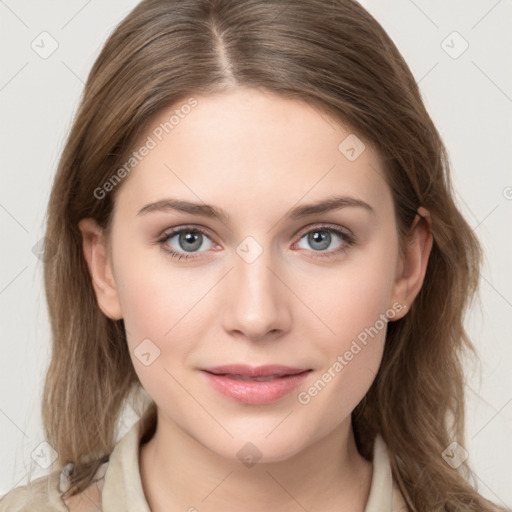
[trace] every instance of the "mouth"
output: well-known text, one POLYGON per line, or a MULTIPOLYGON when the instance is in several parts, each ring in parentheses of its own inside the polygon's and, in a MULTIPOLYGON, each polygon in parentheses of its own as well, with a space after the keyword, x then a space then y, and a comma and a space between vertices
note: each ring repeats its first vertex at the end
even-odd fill
POLYGON ((224 376, 228 376, 232 378, 236 378, 242 380, 252 380, 259 381, 270 380, 291 375, 296 375, 306 371, 310 371, 310 369, 292 367, 281 365, 265 365, 256 367, 240 364, 232 364, 214 367, 206 368, 202 370, 215 375, 224 376))
POLYGON ((254 405, 261 405, 273 402, 287 395, 294 389, 303 382, 312 369, 297 368, 280 365, 270 365, 255 367, 244 365, 227 365, 202 369, 202 373, 206 376, 209 383, 215 390, 228 397, 242 403, 254 405))
MULTIPOLYGON (((243 381, 262 382, 274 380, 282 378, 289 375, 276 375, 256 377, 252 377, 243 375, 233 374, 220 374, 212 373, 212 375, 218 375, 216 376, 226 377, 231 379, 243 381)), ((210 373, 212 372, 207 372, 210 373)))

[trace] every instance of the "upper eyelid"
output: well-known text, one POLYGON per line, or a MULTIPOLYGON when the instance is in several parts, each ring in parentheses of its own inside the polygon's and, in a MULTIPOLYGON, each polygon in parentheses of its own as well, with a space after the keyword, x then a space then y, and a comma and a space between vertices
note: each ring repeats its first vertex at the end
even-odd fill
POLYGON ((331 229, 335 231, 338 231, 349 236, 354 236, 351 230, 345 227, 330 223, 319 223, 313 224, 304 228, 298 231, 296 236, 302 236, 307 233, 316 229, 320 230, 324 229, 327 230, 331 229))

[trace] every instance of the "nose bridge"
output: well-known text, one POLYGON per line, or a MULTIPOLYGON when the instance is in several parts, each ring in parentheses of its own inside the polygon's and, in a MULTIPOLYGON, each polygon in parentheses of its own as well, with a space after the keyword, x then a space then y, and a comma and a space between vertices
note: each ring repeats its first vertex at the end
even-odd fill
POLYGON ((270 331, 285 329, 290 316, 286 303, 286 298, 279 280, 274 273, 274 266, 271 249, 262 245, 253 237, 247 237, 237 246, 234 261, 234 268, 230 276, 233 285, 229 288, 232 292, 228 298, 225 329, 240 331, 252 338, 262 338, 270 331))

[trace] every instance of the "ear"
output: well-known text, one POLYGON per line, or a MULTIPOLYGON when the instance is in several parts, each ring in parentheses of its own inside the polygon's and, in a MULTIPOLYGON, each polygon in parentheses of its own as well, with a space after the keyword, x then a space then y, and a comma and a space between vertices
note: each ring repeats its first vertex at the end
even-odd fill
POLYGON ((405 247, 403 253, 400 257, 397 267, 396 278, 393 288, 393 300, 404 306, 406 306, 402 308, 403 314, 397 314, 394 321, 404 316, 421 289, 425 275, 428 261, 432 247, 433 242, 432 229, 432 223, 430 213, 424 208, 420 206, 410 231, 410 236, 405 242, 405 247))
POLYGON ((98 226, 94 219, 88 218, 81 220, 78 225, 82 235, 84 255, 88 265, 89 271, 99 307, 106 316, 114 320, 118 320, 122 318, 122 314, 116 285, 108 252, 105 235, 102 228, 98 226))

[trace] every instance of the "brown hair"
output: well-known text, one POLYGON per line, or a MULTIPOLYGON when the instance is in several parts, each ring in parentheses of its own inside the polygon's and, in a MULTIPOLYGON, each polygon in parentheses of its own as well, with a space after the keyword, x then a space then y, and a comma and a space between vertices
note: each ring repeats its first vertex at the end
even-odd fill
POLYGON ((123 320, 110 320, 99 310, 84 256, 78 222, 89 216, 106 229, 110 226, 115 196, 122 183, 99 201, 93 192, 109 180, 123 162, 156 113, 196 94, 211 94, 239 87, 259 88, 313 105, 375 146, 384 162, 386 178, 393 193, 397 223, 402 243, 420 205, 430 211, 434 241, 422 289, 405 317, 389 324, 381 367, 369 391, 351 415, 359 452, 371 461, 374 436, 380 432, 389 449, 393 475, 411 511, 426 512, 439 511, 496 510, 467 481, 472 474, 466 461, 457 471, 444 462, 441 453, 454 439, 464 447, 464 377, 461 358, 467 350, 476 353, 464 329, 464 314, 476 290, 481 253, 476 237, 454 204, 447 152, 424 106, 415 79, 393 42, 374 18, 353 0, 144 0, 113 31, 90 72, 83 97, 57 171, 49 203, 46 236, 57 252, 44 263, 45 285, 53 338, 52 356, 45 383, 42 410, 47 441, 57 450, 59 467, 73 461, 70 496, 86 489, 100 463, 107 459, 115 444, 115 425, 131 387, 140 385, 128 352, 123 320))

